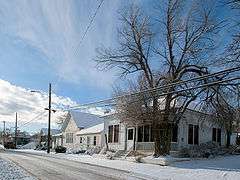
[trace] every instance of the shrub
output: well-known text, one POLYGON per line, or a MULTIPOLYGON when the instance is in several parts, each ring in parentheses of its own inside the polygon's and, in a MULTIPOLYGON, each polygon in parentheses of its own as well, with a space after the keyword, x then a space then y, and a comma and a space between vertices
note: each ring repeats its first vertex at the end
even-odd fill
POLYGON ((66 147, 61 146, 57 146, 55 149, 55 152, 58 153, 66 153, 66 147))

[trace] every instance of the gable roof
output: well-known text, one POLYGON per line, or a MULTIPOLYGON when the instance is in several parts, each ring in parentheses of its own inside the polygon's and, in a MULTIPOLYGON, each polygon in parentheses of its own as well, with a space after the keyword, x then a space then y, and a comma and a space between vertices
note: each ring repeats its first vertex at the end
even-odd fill
POLYGON ((74 110, 70 110, 72 111, 69 111, 66 119, 63 125, 63 126, 62 130, 64 131, 68 124, 71 118, 72 118, 75 123, 76 124, 78 128, 88 128, 92 126, 96 125, 103 122, 103 119, 99 116, 93 114, 87 113, 82 112, 74 110))
MULTIPOLYGON (((61 132, 59 129, 51 129, 50 132, 51 135, 53 135, 57 134, 61 132)), ((42 135, 47 135, 48 133, 48 128, 42 128, 40 132, 41 132, 42 135)))
POLYGON ((84 129, 83 129, 76 133, 78 135, 90 134, 94 134, 101 133, 104 129, 104 123, 102 123, 97 125, 84 129))

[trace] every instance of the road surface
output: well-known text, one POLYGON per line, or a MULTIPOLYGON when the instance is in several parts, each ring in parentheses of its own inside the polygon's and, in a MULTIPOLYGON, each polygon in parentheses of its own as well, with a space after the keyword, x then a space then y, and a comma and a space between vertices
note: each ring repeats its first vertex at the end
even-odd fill
POLYGON ((29 173, 35 177, 42 180, 100 180, 104 180, 125 179, 144 179, 128 172, 127 171, 123 171, 91 165, 86 164, 69 160, 52 157, 44 156, 41 155, 16 152, 11 152, 7 151, 5 152, 0 152, 0 156, 1 158, 9 160, 13 162, 24 169, 29 173))

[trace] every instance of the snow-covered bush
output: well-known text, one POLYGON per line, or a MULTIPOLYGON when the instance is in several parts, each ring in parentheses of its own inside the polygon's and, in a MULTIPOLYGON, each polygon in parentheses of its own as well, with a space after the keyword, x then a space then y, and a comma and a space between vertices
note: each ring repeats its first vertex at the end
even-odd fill
POLYGON ((218 143, 212 142, 206 142, 208 143, 203 143, 198 146, 193 146, 190 148, 189 149, 185 148, 180 151, 181 158, 182 157, 186 157, 197 158, 197 157, 201 158, 205 158, 214 157, 215 156, 224 154, 225 152, 219 145, 218 143))
POLYGON ((0 144, 0 151, 4 151, 5 149, 5 147, 4 146, 0 144))
POLYGON ((96 146, 97 147, 93 147, 86 150, 85 154, 91 155, 95 154, 99 154, 101 150, 101 148, 96 146))

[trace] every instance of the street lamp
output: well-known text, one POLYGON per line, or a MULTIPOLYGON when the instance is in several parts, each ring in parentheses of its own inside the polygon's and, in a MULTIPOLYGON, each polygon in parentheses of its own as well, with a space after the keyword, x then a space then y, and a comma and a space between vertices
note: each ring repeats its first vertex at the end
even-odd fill
MULTIPOLYGON (((52 110, 55 114, 56 110, 51 109, 51 83, 49 83, 49 101, 48 108, 45 108, 46 111, 47 109, 49 113, 48 114, 48 131, 47 146, 47 153, 50 153, 50 148, 51 132, 51 125, 50 127, 51 121, 51 112, 52 110)), ((34 90, 29 92, 36 92, 41 93, 40 91, 36 91, 34 90)))

